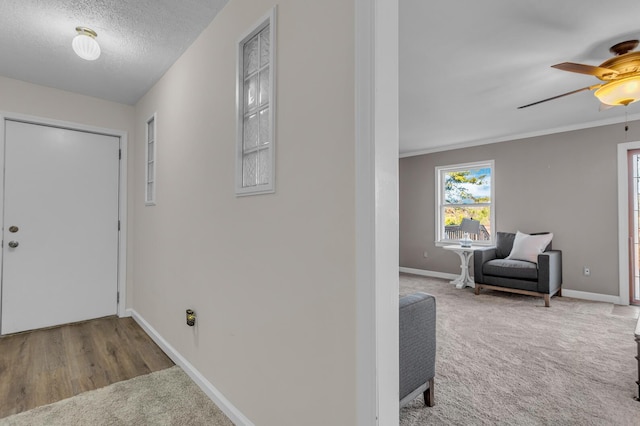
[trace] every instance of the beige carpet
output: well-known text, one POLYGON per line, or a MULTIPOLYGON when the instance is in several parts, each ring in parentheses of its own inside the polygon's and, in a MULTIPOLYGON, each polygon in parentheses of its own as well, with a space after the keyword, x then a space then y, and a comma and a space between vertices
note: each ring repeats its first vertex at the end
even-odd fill
POLYGON ((568 298, 551 298, 551 308, 544 308, 543 299, 485 290, 477 297, 471 288, 459 290, 446 281, 409 275, 400 275, 401 295, 423 290, 436 296, 437 310, 436 407, 426 408, 421 397, 400 411, 401 426, 417 425, 640 425, 640 403, 633 399, 639 389, 634 381, 638 378, 634 332, 638 310, 634 308, 568 298))
POLYGON ((156 426, 183 425, 233 426, 233 424, 179 367, 175 366, 170 368, 121 382, 96 390, 83 393, 74 397, 1 419, 0 426, 89 426, 152 425, 156 426))

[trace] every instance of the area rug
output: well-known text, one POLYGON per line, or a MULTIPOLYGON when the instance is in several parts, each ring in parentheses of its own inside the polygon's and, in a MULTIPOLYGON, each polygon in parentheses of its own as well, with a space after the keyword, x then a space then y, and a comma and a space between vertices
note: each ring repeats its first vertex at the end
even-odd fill
POLYGON ((1 419, 0 426, 87 426, 152 425, 156 426, 173 425, 194 425, 233 426, 233 424, 219 409, 179 367, 175 366, 170 368, 114 384, 97 390, 91 391, 54 403, 1 419))
POLYGON ((638 376, 634 332, 638 310, 631 307, 615 307, 611 304, 553 296, 550 308, 545 308, 542 298, 484 290, 477 297, 471 288, 461 290, 443 280, 402 274, 400 278, 400 295, 421 291, 435 295, 437 307, 437 342, 435 392, 436 406, 426 408, 421 396, 399 412, 401 426, 419 425, 640 425, 640 402, 633 400, 639 390, 635 382, 638 376))

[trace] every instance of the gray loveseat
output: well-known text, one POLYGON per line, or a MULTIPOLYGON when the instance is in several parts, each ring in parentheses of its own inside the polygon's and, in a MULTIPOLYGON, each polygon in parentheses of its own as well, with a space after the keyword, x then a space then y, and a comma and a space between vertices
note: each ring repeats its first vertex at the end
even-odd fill
POLYGON ((426 406, 433 406, 435 402, 434 393, 435 360, 436 348, 436 302, 434 296, 420 292, 400 298, 399 319, 399 356, 400 378, 399 382, 400 398, 400 407, 409 403, 423 393, 426 406))
MULTIPOLYGON (((537 263, 520 260, 512 260, 507 258, 511 252, 516 234, 501 232, 497 232, 497 238, 496 247, 474 250, 474 270, 475 292, 477 296, 482 288, 543 297, 547 308, 550 304, 550 297, 554 295, 561 296, 562 274, 562 251, 552 249, 551 241, 547 246, 543 253, 537 255, 537 263)), ((545 233, 531 235, 541 235, 545 233)))

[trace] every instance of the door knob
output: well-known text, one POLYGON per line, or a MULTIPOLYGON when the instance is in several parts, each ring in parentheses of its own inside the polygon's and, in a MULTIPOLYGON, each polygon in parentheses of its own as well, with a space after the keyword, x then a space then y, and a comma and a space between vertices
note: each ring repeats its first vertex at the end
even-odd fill
POLYGON ((9 247, 11 248, 15 248, 19 246, 19 242, 15 241, 10 241, 8 244, 9 247))

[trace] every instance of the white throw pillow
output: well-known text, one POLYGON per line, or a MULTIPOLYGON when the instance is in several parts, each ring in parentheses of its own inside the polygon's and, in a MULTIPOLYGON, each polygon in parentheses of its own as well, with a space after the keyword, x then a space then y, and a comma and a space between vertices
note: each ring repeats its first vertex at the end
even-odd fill
POLYGON ((529 261, 537 264, 538 255, 543 252, 547 246, 551 241, 553 237, 553 233, 538 235, 530 235, 517 231, 511 252, 506 259, 529 261))

